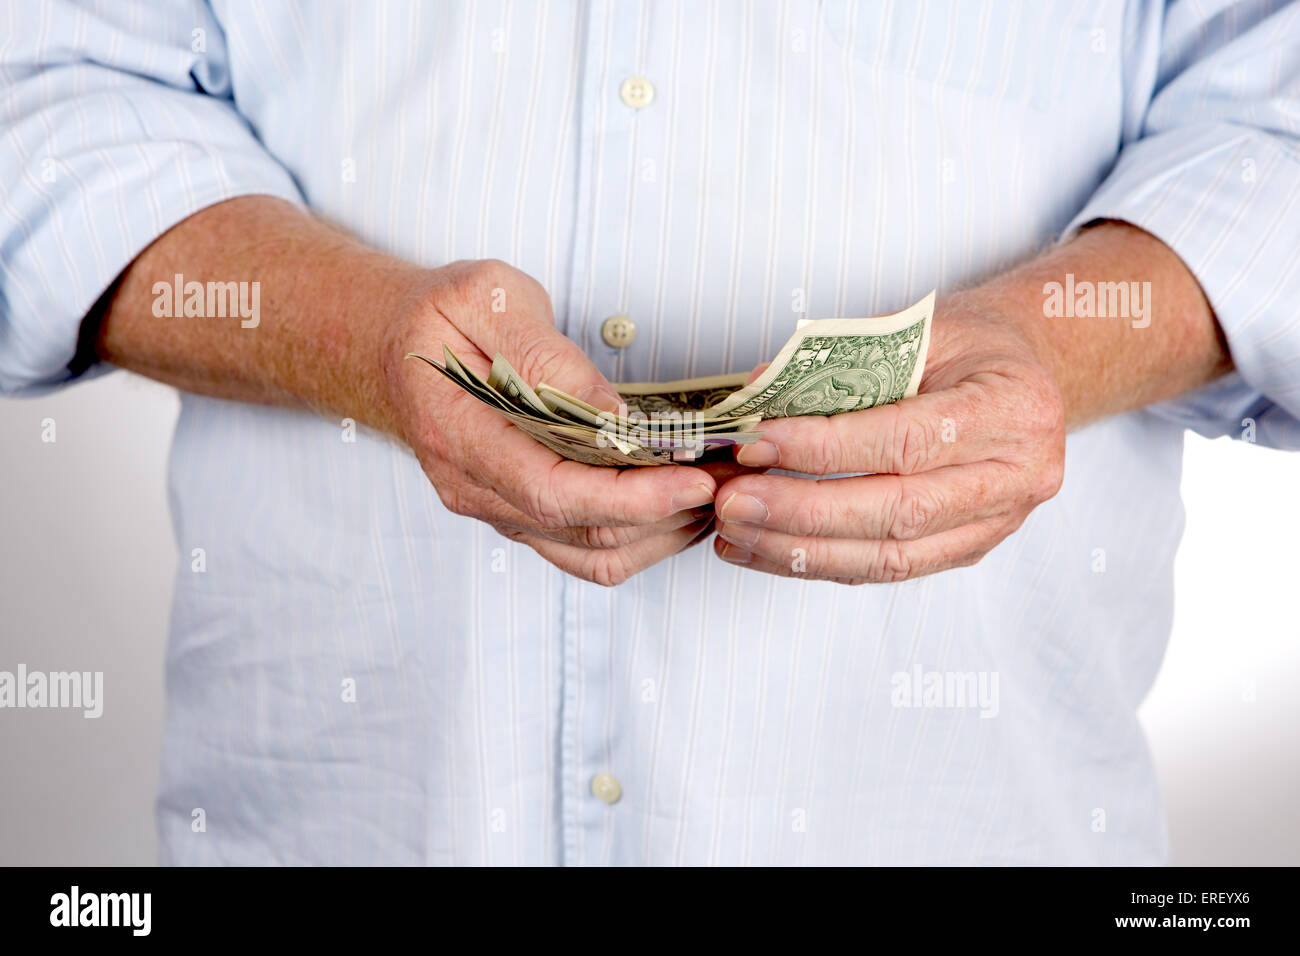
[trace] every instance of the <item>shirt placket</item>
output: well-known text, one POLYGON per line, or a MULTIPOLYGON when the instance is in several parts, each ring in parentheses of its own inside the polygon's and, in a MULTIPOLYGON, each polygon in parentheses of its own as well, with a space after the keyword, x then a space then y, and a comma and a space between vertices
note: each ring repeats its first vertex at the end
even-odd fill
MULTIPOLYGON (((618 268, 608 249, 620 247, 627 223, 623 214, 629 147, 638 115, 654 101, 654 84, 637 71, 639 18, 630 7, 617 12, 613 3, 588 4, 579 111, 577 197, 568 315, 556 317, 562 330, 581 345, 603 374, 616 381, 620 355, 633 346, 638 335, 635 320, 618 309, 618 268)), ((563 682, 560 742, 563 864, 579 865, 601 861, 609 814, 618 812, 622 791, 618 767, 610 765, 608 714, 613 594, 608 589, 567 576, 563 584, 563 682)))

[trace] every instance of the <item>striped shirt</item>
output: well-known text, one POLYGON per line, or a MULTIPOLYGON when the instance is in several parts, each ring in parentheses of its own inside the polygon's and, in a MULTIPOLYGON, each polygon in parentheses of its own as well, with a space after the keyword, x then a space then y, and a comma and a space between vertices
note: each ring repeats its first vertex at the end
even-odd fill
POLYGON ((1167 855, 1159 792, 1135 711, 1158 669, 1170 629, 1173 560, 1184 516, 1178 494, 1183 428, 1300 447, 1300 5, 1252 0, 969 2, 461 2, 298 5, 260 0, 6 3, 0 19, 0 388, 28 394, 69 382, 80 319, 135 255, 174 223, 228 196, 280 195, 345 224, 375 246, 431 267, 458 258, 498 257, 539 278, 552 296, 558 323, 613 381, 661 380, 749 368, 772 355, 801 317, 880 314, 992 273, 1098 217, 1130 220, 1170 244, 1200 280, 1226 333, 1238 372, 1177 402, 1112 418, 1070 436, 1064 489, 978 565, 897 585, 853 588, 753 574, 696 547, 608 590, 569 577, 484 524, 446 512, 409 452, 308 413, 184 395, 171 456, 171 502, 180 555, 168 654, 166 728, 158 814, 163 860, 182 863, 806 864, 829 863, 1160 863, 1167 855), (622 350, 601 341, 600 322, 616 312, 633 317, 640 334, 622 350), (619 93, 627 78, 642 78, 641 99, 619 93))

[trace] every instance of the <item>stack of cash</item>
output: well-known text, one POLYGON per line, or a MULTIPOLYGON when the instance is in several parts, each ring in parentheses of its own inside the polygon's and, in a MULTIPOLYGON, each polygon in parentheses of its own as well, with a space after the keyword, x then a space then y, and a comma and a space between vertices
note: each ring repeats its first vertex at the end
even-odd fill
POLYGON ((923 372, 929 341, 935 294, 931 292, 925 299, 894 315, 873 318, 803 320, 769 366, 749 385, 745 373, 667 382, 614 385, 624 405, 618 413, 602 410, 543 382, 531 387, 499 353, 485 381, 444 346, 442 363, 414 352, 406 356, 426 362, 471 395, 501 413, 523 431, 566 458, 588 464, 611 466, 670 464, 695 461, 708 452, 758 440, 761 420, 800 415, 829 415, 891 403, 916 394, 923 372))

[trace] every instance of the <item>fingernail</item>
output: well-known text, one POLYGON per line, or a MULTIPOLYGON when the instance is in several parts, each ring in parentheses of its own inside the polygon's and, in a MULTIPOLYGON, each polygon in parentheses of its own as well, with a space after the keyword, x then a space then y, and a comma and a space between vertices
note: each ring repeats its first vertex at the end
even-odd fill
POLYGON ((756 546, 761 535, 761 529, 750 525, 733 525, 724 522, 718 526, 718 534, 723 540, 747 549, 751 549, 756 546))
POLYGON ((701 507, 712 502, 714 498, 714 491, 706 484, 697 484, 674 494, 670 504, 670 513, 675 514, 684 510, 701 507))
POLYGON ((724 545, 721 551, 720 557, 724 560, 736 564, 749 564, 752 560, 753 555, 749 552, 729 545, 724 545))
POLYGON ((619 414, 621 409, 622 401, 618 395, 610 389, 600 385, 591 385, 581 390, 576 397, 602 410, 619 414))
POLYGON ((753 467, 763 467, 775 465, 779 459, 779 450, 775 444, 761 440, 752 444, 742 446, 737 454, 736 459, 740 464, 753 467))
POLYGON ((735 493, 726 500, 719 513, 725 521, 734 522, 762 523, 766 521, 771 513, 763 501, 751 495, 742 493, 735 493))

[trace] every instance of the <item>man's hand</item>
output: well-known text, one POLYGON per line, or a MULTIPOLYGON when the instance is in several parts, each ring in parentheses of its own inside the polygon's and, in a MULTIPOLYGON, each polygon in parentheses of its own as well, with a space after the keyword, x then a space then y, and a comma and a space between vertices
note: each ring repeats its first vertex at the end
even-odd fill
POLYGON ((715 477, 728 471, 671 466, 616 470, 565 461, 420 363, 402 360, 409 350, 440 357, 444 342, 482 374, 498 351, 533 382, 541 378, 606 408, 618 402, 608 384, 574 344, 554 328, 549 300, 539 283, 500 262, 463 262, 431 270, 381 254, 278 199, 252 195, 213 205, 176 225, 136 258, 85 328, 100 358, 192 392, 244 401, 306 407, 358 421, 408 442, 447 508, 489 523, 569 573, 610 586, 703 538, 711 526, 715 477), (181 317, 158 319, 152 312, 154 282, 171 283, 177 273, 192 281, 256 281, 261 287, 261 321, 247 329, 236 319, 181 317))
POLYGON ((979 287, 940 300, 920 394, 892 405, 825 418, 807 417, 763 422, 765 441, 739 450, 740 463, 819 475, 866 472, 867 476, 819 480, 750 474, 725 481, 718 491, 719 536, 714 549, 723 559, 768 573, 854 583, 895 581, 974 563, 1017 528, 1033 508, 1056 493, 1063 479, 1065 428, 1180 395, 1231 371, 1232 362, 1210 307, 1194 277, 1174 252, 1150 234, 1126 223, 1106 222, 979 287), (1124 315, 1082 319, 1047 318, 1044 307, 1047 283, 1062 283, 1068 274, 1085 283, 1138 282, 1150 290, 1141 322, 1124 315))
POLYGON ((500 351, 529 382, 545 381, 601 407, 617 412, 618 395, 574 343, 555 330, 550 301, 540 283, 504 263, 490 260, 453 263, 430 274, 427 288, 385 338, 382 361, 387 389, 401 434, 414 451, 445 506, 453 512, 485 521, 509 538, 523 542, 561 569, 590 581, 611 586, 701 540, 712 529, 714 480, 705 470, 673 466, 618 469, 589 466, 565 460, 420 363, 402 361, 409 350, 439 356, 444 343, 485 379, 494 355, 500 351))
POLYGON ((865 476, 819 480, 771 475, 747 475, 730 480, 720 489, 717 552, 724 560, 778 575, 830 580, 844 583, 891 582, 974 563, 1021 524, 1032 509, 1058 491, 1064 470, 1064 407, 1060 390, 1019 326, 959 294, 940 302, 933 322, 931 346, 919 395, 895 404, 828 417, 810 416, 763 422, 764 441, 740 450, 739 462, 817 475, 868 472, 865 476))

